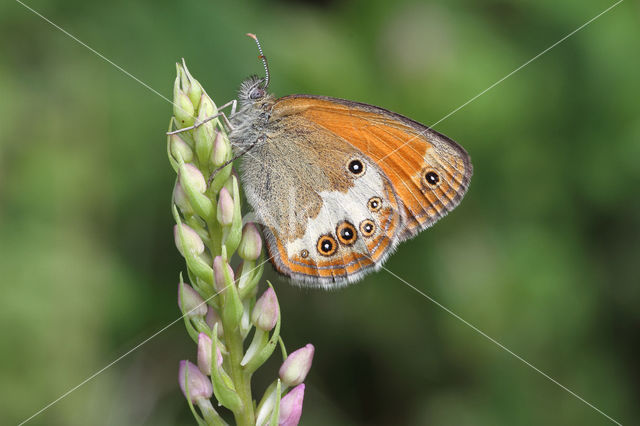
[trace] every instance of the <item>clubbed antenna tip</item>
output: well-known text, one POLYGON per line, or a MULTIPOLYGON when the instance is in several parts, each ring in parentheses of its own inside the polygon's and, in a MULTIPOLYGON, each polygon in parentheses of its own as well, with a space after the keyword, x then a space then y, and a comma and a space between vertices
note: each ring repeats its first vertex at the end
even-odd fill
POLYGON ((269 72, 267 59, 262 50, 261 45, 256 35, 252 33, 247 33, 246 35, 252 38, 256 43, 260 54, 258 58, 262 60, 265 70, 265 83, 264 87, 265 89, 269 86, 270 76, 269 72))

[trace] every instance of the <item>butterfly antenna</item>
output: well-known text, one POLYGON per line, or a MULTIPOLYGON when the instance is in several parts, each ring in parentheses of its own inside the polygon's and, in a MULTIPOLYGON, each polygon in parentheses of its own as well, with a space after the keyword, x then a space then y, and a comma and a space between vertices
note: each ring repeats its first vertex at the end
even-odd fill
POLYGON ((261 59, 263 63, 265 71, 265 84, 264 86, 265 90, 268 86, 270 81, 270 76, 267 59, 262 50, 261 45, 256 35, 251 33, 249 33, 245 34, 255 40, 256 43, 260 54, 258 59, 261 59))

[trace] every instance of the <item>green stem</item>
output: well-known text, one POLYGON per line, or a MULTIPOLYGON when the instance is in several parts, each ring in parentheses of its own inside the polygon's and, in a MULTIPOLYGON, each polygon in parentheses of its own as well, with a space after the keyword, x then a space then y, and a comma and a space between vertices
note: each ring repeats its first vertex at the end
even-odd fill
POLYGON ((229 333, 227 326, 223 322, 223 327, 225 331, 225 335, 227 342, 227 348, 229 352, 230 375, 236 388, 236 391, 243 402, 243 408, 241 412, 234 412, 235 419, 238 426, 253 426, 255 423, 255 418, 251 388, 251 374, 246 373, 240 364, 244 355, 243 346, 243 339, 241 333, 240 327, 235 327, 237 328, 229 333))

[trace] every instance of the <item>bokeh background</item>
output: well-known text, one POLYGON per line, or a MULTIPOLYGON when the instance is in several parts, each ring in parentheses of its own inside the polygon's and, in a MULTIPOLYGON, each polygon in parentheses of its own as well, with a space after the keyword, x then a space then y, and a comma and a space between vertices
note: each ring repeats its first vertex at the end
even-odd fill
MULTIPOLYGON (((640 285, 638 262, 640 254, 640 10, 637 2, 626 1, 435 127, 459 142, 470 152, 476 169, 469 192, 459 208, 431 229, 399 248, 387 267, 625 425, 640 420, 640 285)), ((170 201, 174 175, 167 161, 164 134, 172 109, 168 103, 20 5, 7 0, 0 7, 0 424, 17 424, 179 316, 175 288, 183 263, 172 243, 170 201)), ((611 5, 612 1, 329 1, 128 1, 30 0, 26 3, 169 98, 177 60, 184 56, 192 72, 219 104, 232 98, 242 78, 262 71, 254 44, 243 33, 258 33, 269 58, 275 94, 308 93, 342 97, 385 107, 427 124, 433 123, 611 5)), ((290 350, 312 341, 317 354, 308 381, 302 425, 610 425, 607 419, 384 271, 341 291, 326 292, 297 288, 277 278, 270 268, 265 277, 274 280, 283 310, 283 336, 290 350)), ((195 358, 195 348, 179 322, 29 422, 34 425, 186 425, 194 423, 177 385, 177 361, 195 358)), ((276 360, 262 368, 255 381, 257 395, 276 376, 276 360)))

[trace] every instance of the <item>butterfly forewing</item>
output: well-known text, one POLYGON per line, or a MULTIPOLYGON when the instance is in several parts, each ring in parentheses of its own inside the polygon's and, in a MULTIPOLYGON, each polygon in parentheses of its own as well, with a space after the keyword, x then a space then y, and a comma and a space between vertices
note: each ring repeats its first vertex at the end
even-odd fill
POLYGON ((298 115, 324 128, 364 153, 375 162, 389 179, 402 205, 405 221, 401 235, 402 239, 410 238, 423 229, 431 225, 458 205, 468 186, 472 173, 472 167, 469 156, 463 148, 449 138, 410 119, 377 107, 345 100, 318 96, 294 95, 277 100, 276 109, 287 115, 298 115))

